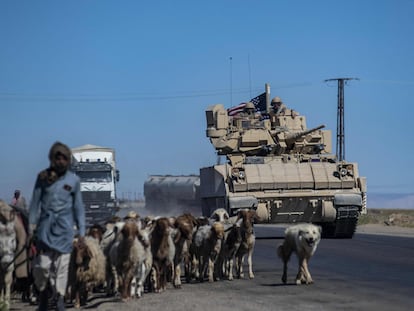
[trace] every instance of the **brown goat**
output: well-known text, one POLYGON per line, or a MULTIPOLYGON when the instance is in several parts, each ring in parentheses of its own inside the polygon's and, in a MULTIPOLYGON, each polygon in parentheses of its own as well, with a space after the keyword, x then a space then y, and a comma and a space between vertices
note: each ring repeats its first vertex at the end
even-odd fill
POLYGON ((87 300, 88 294, 95 286, 102 285, 105 281, 106 260, 100 247, 98 241, 91 237, 87 237, 81 240, 78 239, 74 241, 69 270, 68 290, 70 291, 70 298, 75 300, 75 308, 80 308, 81 305, 85 305, 87 300))
POLYGON ((163 217, 155 220, 155 224, 152 232, 151 243, 151 249, 153 257, 153 273, 156 274, 152 276, 154 282, 153 287, 155 292, 163 292, 166 288, 168 272, 174 269, 173 267, 173 263, 175 251, 175 246, 172 240, 170 233, 171 229, 170 225, 170 221, 167 217, 163 217))
POLYGON ((103 238, 103 233, 104 235, 105 230, 102 226, 98 224, 94 224, 89 228, 87 232, 87 236, 90 236, 94 238, 95 238, 100 244, 103 238))
POLYGON ((191 261, 189 250, 191 246, 193 234, 195 228, 197 224, 197 220, 192 214, 186 213, 182 215, 177 217, 175 221, 174 225, 177 230, 174 240, 175 247, 174 266, 175 267, 173 285, 177 288, 181 288, 181 263, 184 262, 184 268, 186 280, 188 282, 190 282, 191 275, 190 271, 191 261))
POLYGON ((252 265, 252 258, 255 242, 255 236, 253 228, 254 220, 257 218, 255 210, 247 209, 241 209, 238 214, 238 220, 242 219, 240 227, 241 238, 242 238, 240 246, 236 253, 236 276, 239 278, 244 278, 243 269, 244 258, 247 253, 248 258, 249 278, 253 280, 254 276, 252 265))
POLYGON ((241 230, 240 225, 241 227, 242 218, 233 224, 225 224, 225 234, 219 258, 216 265, 217 269, 216 274, 221 278, 225 277, 229 280, 233 280, 233 269, 234 261, 236 253, 239 249, 242 239, 241 230))
POLYGON ((127 300, 131 298, 131 283, 138 265, 139 263, 139 254, 138 247, 142 246, 139 242, 140 233, 137 225, 135 221, 126 221, 121 231, 121 238, 118 244, 114 245, 115 249, 111 249, 111 261, 115 267, 119 285, 119 287, 123 300, 127 300))

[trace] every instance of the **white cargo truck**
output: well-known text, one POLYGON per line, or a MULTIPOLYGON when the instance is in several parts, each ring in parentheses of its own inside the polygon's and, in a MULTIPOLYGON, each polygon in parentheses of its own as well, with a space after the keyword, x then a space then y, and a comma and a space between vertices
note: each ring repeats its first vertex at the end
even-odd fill
POLYGON ((85 206, 86 218, 87 225, 99 223, 101 224, 113 216, 118 211, 119 207, 116 190, 116 185, 119 180, 119 172, 116 168, 115 155, 115 150, 111 148, 87 144, 76 148, 72 148, 72 169, 74 173, 80 177, 82 198, 85 206))

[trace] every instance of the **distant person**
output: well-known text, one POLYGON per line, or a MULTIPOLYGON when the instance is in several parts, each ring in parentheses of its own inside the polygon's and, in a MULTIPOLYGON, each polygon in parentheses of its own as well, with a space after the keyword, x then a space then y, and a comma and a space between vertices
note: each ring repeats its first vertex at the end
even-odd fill
POLYGON ((276 96, 271 101, 272 113, 277 116, 279 115, 283 115, 285 112, 287 108, 286 105, 284 105, 280 97, 276 96))
POLYGON ((16 208, 20 211, 23 212, 27 212, 27 208, 26 199, 21 195, 21 191, 19 190, 15 190, 13 198, 10 204, 11 205, 16 208))
MULTIPOLYGON (((16 216, 23 225, 24 230, 26 235, 29 233, 29 212, 27 208, 26 200, 22 195, 21 191, 19 190, 15 190, 14 193, 13 198, 10 204, 10 205, 14 210, 16 214, 15 213, 16 216)), ((25 244, 27 240, 24 240, 23 244, 25 244)), ((23 238, 26 239, 27 235, 23 238)))
POLYGON ((20 190, 15 190, 13 198, 11 201, 10 205, 15 211, 18 218, 20 218, 20 219, 23 224, 27 234, 28 232, 28 208, 26 202, 26 200, 22 195, 20 190))
POLYGON ((255 118, 256 116, 256 108, 252 102, 247 102, 244 108, 244 112, 243 110, 244 115, 242 115, 251 119, 255 118))
POLYGON ((38 174, 29 208, 29 223, 30 235, 35 237, 38 254, 34 260, 33 267, 34 282, 39 292, 39 311, 48 310, 48 292, 47 288, 49 284, 57 295, 56 310, 60 311, 65 310, 64 299, 68 278, 68 270, 73 240, 75 236, 75 224, 77 228, 80 241, 84 241, 85 229, 85 212, 80 190, 80 179, 69 170, 71 158, 71 151, 66 145, 60 142, 55 142, 49 152, 50 166, 38 174))

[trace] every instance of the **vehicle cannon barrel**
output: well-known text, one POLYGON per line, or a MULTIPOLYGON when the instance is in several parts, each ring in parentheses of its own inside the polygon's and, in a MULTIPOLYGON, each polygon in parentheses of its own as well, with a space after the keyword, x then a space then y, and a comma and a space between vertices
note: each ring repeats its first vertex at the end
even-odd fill
POLYGON ((316 127, 308 130, 294 133, 290 134, 287 135, 286 140, 292 142, 301 137, 307 135, 320 129, 325 128, 325 125, 320 125, 316 127))

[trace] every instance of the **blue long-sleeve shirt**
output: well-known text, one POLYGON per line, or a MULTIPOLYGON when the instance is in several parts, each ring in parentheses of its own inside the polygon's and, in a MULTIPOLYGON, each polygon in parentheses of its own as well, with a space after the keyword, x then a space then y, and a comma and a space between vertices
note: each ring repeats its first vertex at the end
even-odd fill
POLYGON ((55 182, 50 185, 41 180, 40 175, 38 177, 34 188, 29 211, 29 222, 31 226, 35 225, 36 229, 36 238, 50 248, 62 253, 70 253, 72 249, 73 240, 75 233, 75 225, 77 226, 79 235, 85 236, 85 212, 80 190, 80 178, 70 171, 67 171, 64 175, 58 178, 55 182))

